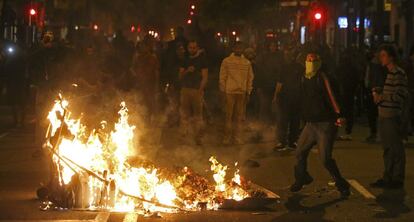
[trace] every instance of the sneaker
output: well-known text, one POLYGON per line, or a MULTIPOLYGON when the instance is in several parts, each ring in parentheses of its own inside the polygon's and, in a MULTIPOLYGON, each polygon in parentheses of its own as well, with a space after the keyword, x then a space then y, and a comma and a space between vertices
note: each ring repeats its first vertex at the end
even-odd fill
POLYGON ((346 134, 346 135, 339 136, 338 139, 338 140, 347 141, 352 141, 352 138, 350 134, 346 134))
POLYGON ((392 189, 402 189, 404 187, 404 183, 399 181, 393 181, 389 183, 388 184, 387 188, 392 189))
POLYGON ((338 184, 336 184, 337 188, 341 195, 341 198, 344 199, 348 198, 349 197, 351 193, 350 192, 350 184, 344 179, 338 184))
POLYGON ((291 143, 289 144, 289 148, 294 149, 298 148, 297 147, 297 143, 295 142, 296 143, 291 143))
POLYGON ((377 135, 376 134, 372 134, 366 138, 365 141, 368 143, 375 143, 377 140, 377 135))
POLYGON ((303 186, 311 184, 313 182, 313 178, 309 176, 305 178, 303 182, 300 182, 296 181, 292 186, 291 184, 290 191, 292 192, 296 192, 300 191, 303 187, 303 186))
POLYGON ((383 179, 378 179, 378 180, 370 184, 371 187, 376 188, 385 188, 390 184, 387 182, 383 179))
POLYGON ((286 146, 286 145, 282 143, 279 143, 274 146, 274 150, 283 150, 286 146))
POLYGON ((287 147, 286 147, 278 151, 293 151, 296 149, 294 148, 289 146, 287 147))

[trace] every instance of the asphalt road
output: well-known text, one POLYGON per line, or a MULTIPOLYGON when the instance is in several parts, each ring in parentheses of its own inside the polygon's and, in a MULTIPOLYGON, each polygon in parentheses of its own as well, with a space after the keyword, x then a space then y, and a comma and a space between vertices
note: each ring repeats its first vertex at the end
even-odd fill
POLYGON ((344 176, 353 183, 352 196, 347 200, 338 200, 339 195, 334 188, 328 185, 330 179, 327 173, 321 166, 316 149, 311 152, 309 163, 310 172, 316 181, 297 194, 288 193, 288 187, 293 181, 293 171, 294 157, 292 152, 280 153, 272 151, 272 136, 271 129, 265 137, 265 142, 257 143, 250 143, 248 138, 251 133, 248 130, 245 134, 246 145, 224 147, 219 145, 215 126, 210 126, 202 147, 198 147, 188 142, 179 140, 176 135, 176 129, 153 129, 150 133, 158 143, 149 143, 137 151, 141 155, 162 166, 188 166, 199 172, 208 176, 207 172, 209 168, 208 158, 213 154, 222 162, 229 165, 237 161, 241 169, 241 174, 256 183, 280 195, 281 201, 274 211, 208 211, 188 213, 162 214, 160 218, 148 218, 132 213, 105 213, 78 211, 39 211, 39 203, 35 196, 35 189, 47 178, 48 170, 45 158, 33 158, 32 155, 38 148, 33 139, 34 131, 33 123, 21 129, 10 128, 10 119, 1 114, 0 144, 0 222, 5 221, 104 221, 116 222, 121 221, 209 221, 213 222, 230 221, 358 221, 414 221, 414 214, 412 210, 414 206, 414 149, 408 144, 407 151, 407 177, 405 189, 389 191, 369 188, 368 184, 378 178, 382 171, 382 152, 379 144, 367 144, 362 142, 367 133, 367 128, 359 124, 355 128, 353 141, 337 142, 334 155, 344 176))

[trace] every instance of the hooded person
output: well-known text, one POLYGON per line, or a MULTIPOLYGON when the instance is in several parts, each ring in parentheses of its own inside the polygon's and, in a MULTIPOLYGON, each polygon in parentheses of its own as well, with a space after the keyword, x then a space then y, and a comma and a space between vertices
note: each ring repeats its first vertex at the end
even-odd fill
POLYGON ((294 170, 295 182, 290 188, 291 192, 297 192, 301 190, 303 186, 311 183, 313 179, 309 174, 307 170, 307 159, 310 151, 314 145, 318 146, 320 156, 323 164, 335 182, 337 188, 340 193, 342 198, 346 198, 350 195, 349 184, 342 176, 335 161, 332 156, 332 153, 337 132, 337 127, 343 123, 344 119, 340 118, 341 114, 340 106, 338 104, 331 82, 322 70, 322 61, 317 53, 307 53, 305 65, 306 70, 301 80, 301 93, 300 91, 302 119, 306 123, 299 137, 297 144, 296 157, 297 161, 294 170))

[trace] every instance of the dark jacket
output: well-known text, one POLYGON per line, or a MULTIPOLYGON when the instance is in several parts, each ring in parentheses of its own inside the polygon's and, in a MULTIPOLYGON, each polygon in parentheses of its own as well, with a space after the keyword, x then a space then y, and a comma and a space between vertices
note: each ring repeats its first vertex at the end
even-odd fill
POLYGON ((336 96, 338 91, 336 84, 332 84, 333 80, 329 78, 325 73, 319 71, 312 79, 308 79, 303 76, 301 80, 301 109, 304 122, 333 122, 341 115, 341 111, 339 103, 336 96))

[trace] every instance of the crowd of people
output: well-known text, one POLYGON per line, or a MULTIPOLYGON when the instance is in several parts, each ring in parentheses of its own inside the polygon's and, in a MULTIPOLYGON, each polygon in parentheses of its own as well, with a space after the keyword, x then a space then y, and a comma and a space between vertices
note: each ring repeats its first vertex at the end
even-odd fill
POLYGON ((414 50, 411 50, 406 60, 401 60, 394 46, 386 45, 366 51, 352 47, 342 50, 336 62, 328 46, 309 43, 304 45, 287 44, 281 46, 275 41, 266 41, 263 47, 236 41, 226 48, 220 42, 206 39, 186 39, 183 28, 177 28, 175 39, 169 42, 160 42, 149 36, 136 44, 128 41, 120 34, 110 41, 99 39, 77 46, 67 42, 56 43, 51 34, 45 34, 39 45, 30 49, 24 49, 15 44, 4 42, 1 56, 2 90, 13 110, 16 126, 24 125, 26 108, 33 103, 38 106, 46 102, 39 95, 69 87, 68 82, 85 86, 95 92, 110 94, 113 89, 140 94, 140 103, 145 109, 143 120, 149 126, 160 113, 167 115, 166 126, 178 127, 181 137, 193 138, 197 145, 202 145, 206 125, 222 115, 223 121, 222 145, 247 143, 242 134, 249 121, 259 123, 252 141, 262 141, 264 133, 273 127, 276 129, 274 149, 278 151, 296 149, 297 161, 295 168, 295 181, 290 190, 296 192, 313 180, 307 171, 307 157, 311 148, 318 143, 322 161, 343 196, 349 196, 349 185, 341 175, 331 153, 336 139, 350 140, 356 115, 367 114, 370 131, 366 142, 376 142, 379 132, 384 148, 385 171, 382 178, 375 182, 372 186, 397 188, 402 186, 404 181, 405 157, 403 142, 412 131, 412 93, 414 89, 414 50), (345 125, 345 135, 337 136, 338 125, 345 125))

